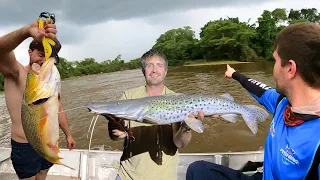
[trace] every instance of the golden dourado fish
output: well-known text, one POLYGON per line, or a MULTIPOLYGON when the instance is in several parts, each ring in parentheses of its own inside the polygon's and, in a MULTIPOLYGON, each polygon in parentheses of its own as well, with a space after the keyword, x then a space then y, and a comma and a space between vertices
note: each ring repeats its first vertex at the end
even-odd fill
POLYGON ((72 169, 74 169, 60 162, 61 157, 57 156, 60 151, 58 147, 59 133, 59 123, 58 119, 59 109, 59 101, 58 97, 61 87, 60 74, 57 68, 54 64, 57 60, 54 58, 48 58, 41 67, 36 63, 32 64, 27 76, 27 82, 22 103, 21 113, 22 117, 22 124, 26 137, 33 148, 37 153, 51 163, 63 165, 72 169))
MULTIPOLYGON (((74 169, 60 162, 61 158, 58 154, 60 151, 58 146, 59 136, 59 122, 58 118, 59 112, 59 97, 61 86, 60 74, 56 66, 56 64, 60 61, 54 46, 56 42, 43 36, 42 42, 45 54, 45 61, 41 66, 37 63, 32 64, 27 75, 27 80, 22 102, 21 112, 22 124, 27 140, 36 152, 51 163, 65 166, 74 170, 74 169)), ((43 12, 38 19, 39 29, 44 27, 41 17, 47 17, 46 21, 53 20, 49 18, 54 18, 53 14, 46 15, 49 13, 43 12)))

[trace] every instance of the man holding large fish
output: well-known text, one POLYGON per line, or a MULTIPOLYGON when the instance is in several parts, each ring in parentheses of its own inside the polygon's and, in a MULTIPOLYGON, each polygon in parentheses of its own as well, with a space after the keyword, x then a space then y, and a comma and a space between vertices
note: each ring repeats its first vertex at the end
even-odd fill
POLYGON ((109 121, 109 133, 111 138, 115 140, 119 138, 126 138, 120 167, 118 179, 177 179, 176 169, 178 164, 178 153, 177 149, 185 147, 191 141, 191 129, 199 133, 204 131, 202 120, 205 116, 211 116, 216 117, 219 115, 224 119, 232 122, 236 122, 238 114, 242 116, 251 131, 256 135, 258 128, 258 121, 263 121, 268 117, 268 113, 261 108, 253 105, 241 105, 234 102, 233 98, 230 94, 214 95, 197 94, 191 95, 176 93, 164 86, 163 82, 167 72, 168 63, 165 56, 159 51, 152 49, 144 54, 141 58, 142 64, 142 71, 146 80, 146 85, 135 88, 125 91, 122 95, 121 100, 108 102, 100 102, 87 105, 90 111, 105 116, 109 121), (118 118, 126 120, 126 124, 118 118), (194 114, 198 115, 199 119, 195 118, 194 114), (128 126, 127 131, 122 127, 128 126))
MULTIPOLYGON (((35 137, 40 133, 30 134, 34 132, 30 129, 24 129, 22 124, 22 114, 24 114, 24 118, 28 117, 33 118, 37 116, 30 116, 31 109, 39 107, 37 103, 41 104, 41 101, 33 102, 31 96, 26 93, 25 91, 27 83, 27 76, 30 78, 37 77, 36 74, 45 75, 50 74, 51 69, 44 69, 47 67, 40 67, 44 64, 52 68, 52 59, 45 62, 45 54, 43 45, 41 41, 43 37, 49 38, 53 40, 58 51, 62 48, 56 37, 56 25, 49 21, 45 22, 43 28, 39 28, 38 22, 36 21, 12 32, 0 38, 0 72, 5 76, 5 80, 4 84, 6 103, 12 123, 11 132, 11 143, 12 147, 11 158, 16 173, 20 179, 41 180, 46 178, 48 170, 53 164, 38 154, 30 144, 26 136, 26 132, 29 133, 29 137, 39 138, 41 137, 35 137), (25 67, 16 60, 13 50, 26 39, 30 37, 35 39, 31 42, 29 52, 30 60, 29 64, 25 67), (22 101, 27 103, 23 106, 22 101), (28 76, 29 71, 32 75, 28 76), (22 113, 21 107, 24 108, 22 113)), ((75 142, 68 126, 67 118, 60 100, 60 93, 56 112, 57 110, 58 114, 52 116, 59 116, 59 125, 65 134, 69 150, 73 149, 75 146, 75 142)), ((46 116, 47 120, 40 123, 41 129, 39 130, 40 126, 34 129, 41 131, 40 134, 42 139, 48 139, 52 138, 45 134, 44 130, 48 125, 49 120, 52 115, 46 116)), ((31 125, 33 119, 24 119, 25 127, 35 128, 35 124, 31 125)), ((29 88, 33 86, 37 86, 39 82, 34 79, 28 79, 29 84, 29 88), (36 84, 31 84, 32 81, 36 84)), ((55 111, 47 104, 46 112, 42 109, 41 113, 50 113, 50 111, 55 111)), ((51 148, 57 151, 59 150, 54 144, 51 148)), ((46 76, 41 76, 41 81, 47 78, 46 76)), ((48 101, 53 101, 48 96, 48 101)), ((33 138, 32 141, 37 142, 33 138)), ((46 100, 46 98, 40 100, 46 100)))
MULTIPOLYGON (((109 129, 109 135, 113 140, 117 140, 125 138, 125 142, 117 179, 125 180, 126 179, 164 179, 173 180, 177 178, 177 173, 176 169, 178 165, 178 153, 177 149, 187 146, 191 139, 191 129, 184 123, 175 123, 164 125, 152 126, 134 121, 124 121, 117 118, 112 118, 108 117, 109 121, 108 125, 109 129), (127 132, 123 127, 124 126, 128 127, 127 132)), ((162 52, 155 50, 151 50, 142 55, 142 71, 146 80, 146 85, 128 90, 123 93, 121 99, 135 99, 145 97, 149 97, 175 93, 164 85, 164 80, 167 73, 168 63, 166 57, 162 52)), ((197 114, 200 122, 203 118, 203 113, 197 114)), ((191 119, 196 117, 192 114, 190 114, 191 119)))

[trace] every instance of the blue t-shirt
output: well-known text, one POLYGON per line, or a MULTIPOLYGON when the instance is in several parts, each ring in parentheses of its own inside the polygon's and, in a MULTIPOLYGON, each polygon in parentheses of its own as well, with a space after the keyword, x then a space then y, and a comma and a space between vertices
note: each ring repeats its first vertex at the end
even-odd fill
MULTIPOLYGON (((275 89, 269 88, 271 89, 266 90, 260 98, 251 93, 251 95, 261 103, 270 113, 274 114, 274 117, 271 123, 265 145, 264 156, 263 179, 271 180, 274 179, 305 179, 310 169, 314 159, 314 157, 319 146, 320 138, 320 118, 311 121, 307 121, 300 125, 292 127, 285 126, 283 114, 288 102, 287 98, 282 99, 276 109, 277 100, 280 95, 275 89)), ((319 170, 319 163, 318 168, 319 170)))
POLYGON ((261 104, 271 113, 275 116, 274 117, 270 125, 270 127, 265 144, 264 151, 264 156, 263 179, 270 180, 277 179, 275 180, 294 179, 319 179, 320 175, 320 168, 319 164, 320 160, 320 151, 319 147, 320 137, 320 118, 309 120, 299 125, 290 127, 290 126, 285 125, 283 115, 286 107, 289 103, 287 98, 279 94, 275 89, 270 87, 265 84, 245 76, 237 72, 232 74, 232 78, 240 82, 243 87, 261 104))

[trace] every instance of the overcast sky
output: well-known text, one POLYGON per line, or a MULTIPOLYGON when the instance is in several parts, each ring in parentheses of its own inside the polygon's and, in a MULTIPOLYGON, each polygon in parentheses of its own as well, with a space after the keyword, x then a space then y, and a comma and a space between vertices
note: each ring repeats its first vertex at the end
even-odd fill
MULTIPOLYGON (((264 10, 272 10, 276 8, 298 9, 305 8, 317 8, 320 12, 320 4, 315 0, 304 1, 298 0, 231 0, 227 1, 221 0, 164 0, 160 1, 142 0, 123 0, 119 1, 103 0, 88 1, 80 0, 73 0, 66 1, 62 0, 48 1, 33 0, 31 4, 30 1, 10 0, 0 0, 0 37, 31 22, 36 20, 40 12, 47 11, 55 13, 57 21, 58 37, 63 47, 58 55, 65 58, 69 61, 82 60, 85 58, 94 58, 99 62, 109 59, 114 59, 117 55, 121 54, 123 59, 126 61, 139 57, 153 46, 157 38, 168 30, 185 26, 190 26, 195 31, 197 38, 201 27, 209 21, 227 17, 238 17, 242 21, 247 21, 250 17, 253 24, 264 10)), ((27 51, 31 38, 29 38, 19 45, 15 51, 16 57, 22 64, 26 65, 29 61, 27 51)))

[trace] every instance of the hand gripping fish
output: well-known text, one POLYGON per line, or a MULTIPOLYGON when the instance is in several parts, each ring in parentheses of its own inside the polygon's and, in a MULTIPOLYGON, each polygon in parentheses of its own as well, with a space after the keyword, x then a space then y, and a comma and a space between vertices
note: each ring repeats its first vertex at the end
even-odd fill
MULTIPOLYGON (((53 40, 45 38, 42 40, 45 51, 45 57, 46 59, 42 66, 36 63, 32 64, 27 75, 27 81, 21 108, 22 124, 26 137, 28 141, 36 152, 51 163, 63 165, 72 169, 74 169, 60 162, 61 157, 57 156, 60 151, 58 147, 59 133, 59 124, 58 119, 59 103, 58 96, 61 88, 60 75, 55 63, 59 62, 57 54, 52 54, 55 43, 53 40)), ((43 23, 40 16, 39 19, 39 28, 43 28, 43 23)), ((48 17, 47 20, 51 20, 48 17)))
POLYGON ((258 121, 263 122, 269 115, 267 111, 255 105, 241 105, 236 103, 230 94, 217 95, 199 94, 188 95, 186 94, 174 93, 176 94, 171 94, 156 96, 152 96, 136 99, 123 100, 107 102, 100 102, 87 105, 90 112, 107 116, 122 118, 128 120, 132 120, 145 123, 159 125, 167 124, 184 121, 190 128, 199 133, 202 133, 204 129, 202 122, 194 118, 188 118, 188 113, 196 114, 201 110, 203 111, 205 116, 221 115, 220 117, 228 121, 236 123, 238 114, 242 116, 245 122, 253 134, 256 134, 258 130, 258 121))

